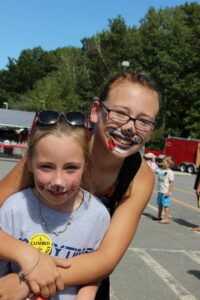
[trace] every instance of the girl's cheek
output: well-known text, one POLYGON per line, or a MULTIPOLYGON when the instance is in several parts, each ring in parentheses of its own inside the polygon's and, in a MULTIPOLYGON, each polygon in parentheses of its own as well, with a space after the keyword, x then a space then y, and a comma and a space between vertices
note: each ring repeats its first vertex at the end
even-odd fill
POLYGON ((78 174, 76 174, 69 179, 68 184, 70 186, 73 188, 75 188, 80 187, 82 180, 82 173, 78 174))
POLYGON ((47 184, 51 181, 51 176, 47 174, 41 173, 36 173, 35 175, 34 173, 34 178, 37 183, 44 184, 44 185, 47 184))

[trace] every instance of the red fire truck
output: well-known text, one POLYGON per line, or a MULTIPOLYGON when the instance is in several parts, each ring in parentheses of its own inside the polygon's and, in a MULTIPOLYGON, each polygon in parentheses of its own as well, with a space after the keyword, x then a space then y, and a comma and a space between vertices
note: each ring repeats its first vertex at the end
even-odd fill
POLYGON ((198 168, 200 164, 200 140, 196 139, 189 139, 173 137, 168 137, 170 138, 166 138, 165 143, 164 155, 168 155, 173 157, 175 163, 175 167, 177 167, 180 171, 185 172, 192 173, 196 173, 198 168))

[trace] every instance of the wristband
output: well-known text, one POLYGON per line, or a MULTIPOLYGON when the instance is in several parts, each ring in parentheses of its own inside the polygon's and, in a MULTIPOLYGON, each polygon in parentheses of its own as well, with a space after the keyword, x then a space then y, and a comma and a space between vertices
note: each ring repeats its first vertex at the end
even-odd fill
POLYGON ((26 275, 30 274, 36 267, 39 261, 40 257, 40 251, 38 251, 38 256, 33 266, 27 270, 25 271, 20 270, 18 273, 18 278, 19 276, 20 281, 24 280, 26 275))

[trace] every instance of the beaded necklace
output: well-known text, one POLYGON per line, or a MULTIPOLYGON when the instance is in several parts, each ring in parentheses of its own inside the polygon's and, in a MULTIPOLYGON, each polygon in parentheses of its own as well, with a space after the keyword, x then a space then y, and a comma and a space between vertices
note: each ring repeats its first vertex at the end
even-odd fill
POLYGON ((69 225, 71 225, 71 221, 72 221, 74 215, 83 202, 84 200, 84 193, 83 191, 83 196, 81 201, 77 208, 72 211, 71 214, 65 223, 63 229, 59 231, 52 231, 50 230, 48 225, 47 224, 47 223, 42 214, 42 208, 40 200, 39 202, 39 215, 42 225, 48 233, 49 233, 53 234, 57 236, 66 231, 69 225))

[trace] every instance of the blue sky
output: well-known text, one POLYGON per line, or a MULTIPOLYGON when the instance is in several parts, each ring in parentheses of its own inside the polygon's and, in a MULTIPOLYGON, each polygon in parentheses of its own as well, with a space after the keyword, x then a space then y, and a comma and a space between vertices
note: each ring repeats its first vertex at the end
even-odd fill
MULTIPOLYGON (((186 1, 180 0, 140 0, 136 1, 132 0, 0 0, 0 69, 5 68, 9 57, 17 59, 21 51, 25 49, 31 49, 40 45, 45 50, 52 50, 59 47, 72 46, 81 46, 81 39, 85 37, 90 37, 98 32, 108 28, 108 19, 112 19, 119 15, 123 17, 128 26, 139 25, 139 22, 145 15, 151 5, 157 9, 184 4, 186 1)), ((200 3, 200 0, 195 1, 187 1, 189 3, 194 2, 200 3)))

